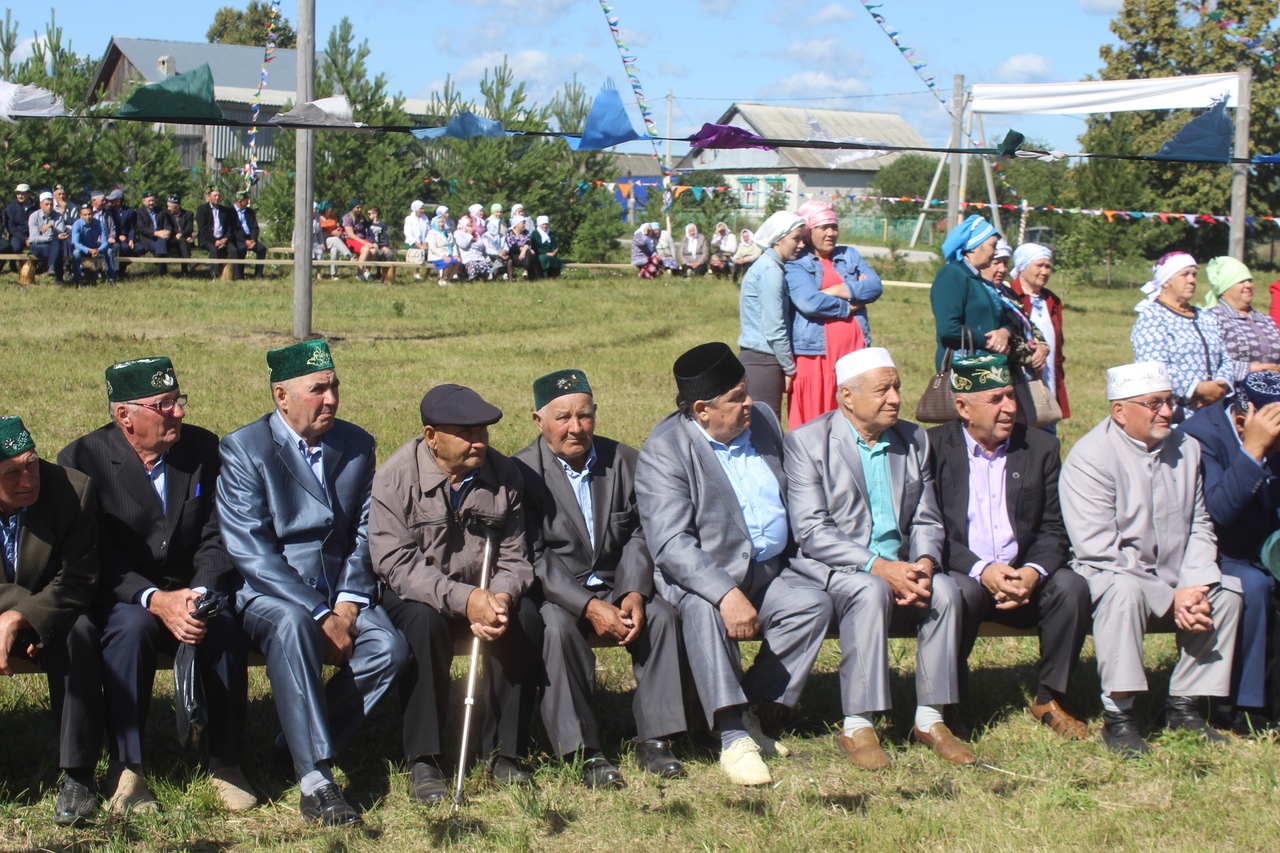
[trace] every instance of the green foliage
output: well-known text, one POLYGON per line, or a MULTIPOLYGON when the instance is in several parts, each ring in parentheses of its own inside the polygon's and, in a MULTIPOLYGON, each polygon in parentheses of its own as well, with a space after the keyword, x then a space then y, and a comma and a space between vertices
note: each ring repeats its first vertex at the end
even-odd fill
POLYGON ((604 188, 591 187, 580 200, 579 207, 584 211, 574 236, 571 258, 575 261, 593 263, 606 262, 618 246, 617 239, 628 233, 631 228, 622 219, 623 211, 611 192, 604 188))
MULTIPOLYGON (((264 46, 268 29, 270 4, 261 0, 250 0, 244 11, 233 7, 223 7, 217 10, 212 24, 206 34, 208 42, 253 46, 264 46)), ((278 48, 287 49, 296 48, 297 33, 280 12, 275 23, 276 43, 278 48)))
MULTIPOLYGON (((717 223, 723 221, 730 225, 732 231, 737 219, 738 198, 734 192, 704 193, 700 200, 691 188, 675 196, 669 213, 673 226, 672 233, 682 235, 684 227, 691 222, 696 224, 700 233, 710 239, 717 223)), ((693 187, 711 187, 728 186, 722 173, 704 170, 697 170, 678 175, 678 184, 693 187)), ((656 194, 660 203, 660 194, 650 193, 651 201, 656 194)))

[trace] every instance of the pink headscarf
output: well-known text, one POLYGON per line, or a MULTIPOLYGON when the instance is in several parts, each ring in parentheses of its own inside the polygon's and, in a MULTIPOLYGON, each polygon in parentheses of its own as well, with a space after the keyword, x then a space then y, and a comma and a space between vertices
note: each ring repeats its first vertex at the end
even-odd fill
POLYGON ((810 229, 824 225, 833 224, 838 224, 838 217, 831 203, 820 201, 808 201, 799 207, 796 214, 805 220, 806 225, 810 229))

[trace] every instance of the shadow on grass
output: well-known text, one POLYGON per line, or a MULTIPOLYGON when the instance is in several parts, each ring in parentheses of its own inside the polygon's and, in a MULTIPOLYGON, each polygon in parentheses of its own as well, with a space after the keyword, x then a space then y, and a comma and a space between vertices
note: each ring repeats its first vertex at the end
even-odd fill
POLYGON ((799 797, 802 803, 828 810, 839 810, 849 813, 865 814, 868 810, 869 798, 863 794, 818 794, 804 793, 799 797))

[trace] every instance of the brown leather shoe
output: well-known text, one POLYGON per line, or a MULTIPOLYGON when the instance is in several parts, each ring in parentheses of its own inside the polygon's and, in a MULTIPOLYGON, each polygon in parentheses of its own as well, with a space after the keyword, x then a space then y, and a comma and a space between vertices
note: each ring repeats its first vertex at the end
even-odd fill
POLYGON ((959 765, 973 765, 977 763, 977 759, 973 754, 947 727, 944 723, 936 723, 927 732, 922 730, 918 726, 912 727, 911 738, 930 748, 942 758, 951 763, 959 765))
POLYGON ((887 768, 890 764, 890 758, 881 745, 874 728, 859 728, 851 738, 840 733, 835 736, 835 744, 854 765, 867 770, 877 770, 887 768))
POLYGON ((1085 741, 1089 736, 1087 726, 1075 718, 1068 712, 1054 699, 1045 704, 1037 704, 1033 702, 1030 709, 1033 716, 1061 737, 1068 740, 1085 741))

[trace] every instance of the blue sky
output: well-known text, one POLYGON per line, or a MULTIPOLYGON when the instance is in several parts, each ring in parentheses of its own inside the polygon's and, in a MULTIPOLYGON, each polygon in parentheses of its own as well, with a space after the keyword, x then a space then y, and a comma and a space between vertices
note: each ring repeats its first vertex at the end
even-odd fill
MULTIPOLYGON (((950 120, 858 0, 650 0, 611 0, 661 132, 666 132, 666 91, 675 92, 674 135, 684 136, 720 116, 733 101, 772 99, 778 104, 897 112, 933 144, 945 143, 950 120)), ((477 95, 477 80, 505 55, 537 100, 545 99, 575 73, 591 92, 610 76, 624 94, 637 129, 643 128, 598 0, 477 0, 443 3, 433 0, 369 0, 356 4, 317 0, 317 41, 322 47, 341 16, 351 17, 357 38, 369 40, 371 70, 386 74, 392 91, 425 98, 451 74, 466 96, 477 95)), ((1023 6, 992 2, 962 4, 947 0, 880 0, 879 10, 949 95, 954 73, 964 74, 967 83, 1075 81, 1100 70, 1099 45, 1115 41, 1108 27, 1122 0, 1055 0, 1023 6)), ((162 15, 155 0, 61 0, 56 6, 59 24, 77 52, 100 58, 111 35, 202 41, 218 4, 158 4, 177 11, 162 15)), ((1083 116, 989 117, 986 132, 992 138, 1012 127, 1066 151, 1077 151, 1083 116)), ((15 9, 27 51, 35 30, 43 32, 49 8, 38 3, 15 9)), ((285 0, 284 16, 296 24, 296 4, 285 0)))

